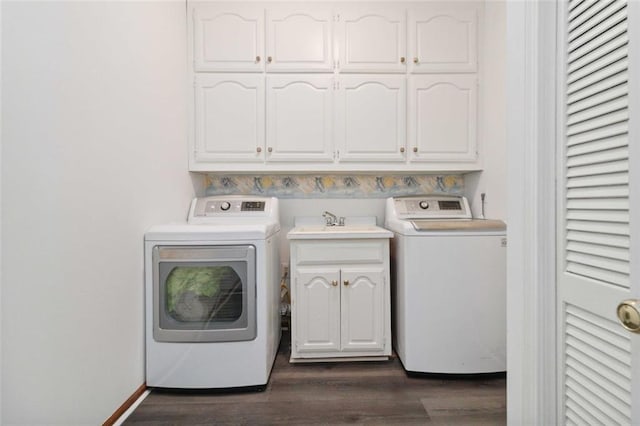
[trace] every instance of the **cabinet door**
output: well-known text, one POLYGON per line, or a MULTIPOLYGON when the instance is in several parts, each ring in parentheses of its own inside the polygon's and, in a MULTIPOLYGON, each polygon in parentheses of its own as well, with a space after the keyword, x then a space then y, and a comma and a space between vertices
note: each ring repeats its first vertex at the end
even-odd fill
POLYGON ((360 161, 404 161, 405 157, 406 133, 406 92, 404 76, 342 76, 338 81, 338 89, 336 93, 335 115, 336 119, 336 145, 339 149, 339 162, 360 161))
POLYGON ((339 66, 340 72, 397 72, 404 73, 406 69, 406 15, 404 9, 395 7, 379 7, 345 6, 337 11, 337 49, 339 53, 339 66))
POLYGON ((341 319, 341 342, 343 351, 379 351, 384 349, 385 341, 384 331, 385 327, 385 298, 386 288, 384 268, 378 267, 343 268, 341 275, 342 296, 341 319))
POLYGON ((418 6, 409 12, 409 49, 411 53, 410 72, 414 73, 433 72, 477 72, 477 46, 478 6, 473 3, 451 3, 428 3, 423 6, 418 6))
POLYGON ((264 161, 264 77, 256 75, 238 75, 200 74, 195 76, 195 140, 194 153, 196 161, 210 162, 233 161, 264 161))
POLYGON ((267 76, 267 161, 296 161, 333 162, 333 148, 332 137, 333 125, 332 118, 333 78, 328 76, 291 75, 267 76))
POLYGON ((193 10, 193 58, 195 71, 246 71, 261 72, 264 68, 264 9, 251 7, 233 6, 208 5, 206 6, 196 6, 193 10))
POLYGON ((477 81, 475 75, 423 75, 425 76, 410 76, 409 101, 409 106, 411 113, 409 117, 409 141, 411 148, 410 161, 434 161, 473 162, 477 160, 477 81))
POLYGON ((284 6, 267 9, 267 72, 331 72, 333 68, 332 43, 332 14, 329 8, 294 7, 284 6))
POLYGON ((299 353, 336 351, 340 351, 340 288, 339 281, 340 277, 339 270, 333 269, 314 268, 313 271, 301 268, 294 274, 295 284, 295 291, 292 302, 294 311, 292 343, 299 353))

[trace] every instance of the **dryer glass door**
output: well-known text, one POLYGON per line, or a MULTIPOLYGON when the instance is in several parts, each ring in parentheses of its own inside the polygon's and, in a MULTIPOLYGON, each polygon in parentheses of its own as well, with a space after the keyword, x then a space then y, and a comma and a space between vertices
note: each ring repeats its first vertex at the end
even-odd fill
POLYGON ((253 340, 256 336, 255 273, 255 247, 251 245, 243 246, 157 246, 154 250, 154 340, 166 342, 205 342, 253 340))

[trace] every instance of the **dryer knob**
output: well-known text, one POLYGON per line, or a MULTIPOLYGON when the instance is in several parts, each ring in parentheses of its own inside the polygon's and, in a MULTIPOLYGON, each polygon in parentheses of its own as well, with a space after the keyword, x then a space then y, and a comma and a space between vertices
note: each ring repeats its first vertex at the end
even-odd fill
POLYGON ((220 208, 222 209, 220 210, 227 211, 231 206, 231 204, 230 203, 225 201, 226 202, 222 202, 220 208))
POLYGON ((419 204, 420 208, 424 210, 424 209, 428 209, 429 205, 430 204, 426 201, 420 201, 419 204))

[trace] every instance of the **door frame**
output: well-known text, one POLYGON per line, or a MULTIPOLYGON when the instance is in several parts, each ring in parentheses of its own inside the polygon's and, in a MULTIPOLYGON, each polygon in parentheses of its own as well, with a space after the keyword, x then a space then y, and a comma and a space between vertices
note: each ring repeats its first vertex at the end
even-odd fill
POLYGON ((507 310, 507 423, 511 425, 528 424, 555 424, 557 403, 556 368, 556 275, 556 134, 557 99, 556 90, 556 2, 507 1, 507 90, 508 192, 507 310))

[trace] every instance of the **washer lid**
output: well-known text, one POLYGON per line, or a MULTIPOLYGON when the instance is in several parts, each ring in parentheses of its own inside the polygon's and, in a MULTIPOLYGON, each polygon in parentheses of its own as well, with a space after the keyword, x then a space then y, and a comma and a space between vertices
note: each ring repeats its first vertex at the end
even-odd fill
POLYGON ((506 224, 500 220, 485 220, 481 219, 471 220, 444 220, 424 219, 422 220, 414 220, 410 221, 416 231, 500 231, 506 231, 506 224))

